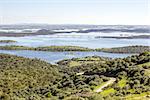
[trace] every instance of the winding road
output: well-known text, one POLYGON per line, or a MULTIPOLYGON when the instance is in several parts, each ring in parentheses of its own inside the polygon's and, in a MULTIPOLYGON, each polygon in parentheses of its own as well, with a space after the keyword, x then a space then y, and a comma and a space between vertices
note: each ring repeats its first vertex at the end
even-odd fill
MULTIPOLYGON (((97 89, 96 89, 93 91, 98 93, 103 91, 103 88, 107 87, 108 85, 113 84, 116 80, 116 78, 113 78, 111 76, 109 81, 108 81, 103 85, 97 89)), ((81 73, 77 73, 76 75, 83 75, 85 73, 83 72, 79 72, 81 73)))
POLYGON ((110 78, 110 80, 108 81, 102 86, 95 90, 95 92, 97 92, 98 93, 103 91, 103 88, 107 87, 108 85, 113 84, 116 80, 116 78, 110 78))

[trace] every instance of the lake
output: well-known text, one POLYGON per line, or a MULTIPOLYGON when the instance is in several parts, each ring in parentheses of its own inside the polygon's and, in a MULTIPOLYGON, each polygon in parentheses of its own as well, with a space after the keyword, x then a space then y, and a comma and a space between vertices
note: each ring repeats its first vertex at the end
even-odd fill
POLYGON ((2 53, 16 55, 24 57, 33 58, 38 58, 42 60, 46 61, 53 64, 61 60, 66 59, 76 58, 90 56, 95 56, 93 55, 105 57, 118 58, 122 58, 133 55, 131 54, 122 54, 112 53, 96 52, 57 52, 41 51, 37 51, 21 50, 0 50, 0 53, 2 53))
MULTIPOLYGON (((105 48, 118 47, 136 45, 143 45, 150 46, 150 40, 146 39, 120 39, 102 38, 95 38, 95 36, 114 36, 119 36, 120 33, 61 33, 63 34, 45 35, 32 36, 20 37, 0 37, 0 40, 14 40, 18 42, 16 43, 0 43, 1 46, 8 45, 19 45, 32 47, 45 46, 50 46, 52 45, 61 46, 67 45, 72 46, 79 46, 91 48, 105 48)), ((0 50, 0 53, 4 53, 16 55, 31 58, 38 58, 45 61, 52 63, 65 59, 78 58, 78 57, 95 56, 93 55, 99 56, 115 58, 123 58, 131 55, 133 54, 121 54, 113 53, 95 52, 56 52, 42 51, 38 51, 16 50, 0 50)), ((132 35, 134 33, 123 33, 132 35)))
MULTIPOLYGON (((51 35, 41 35, 35 36, 17 37, 0 37, 0 40, 15 40, 19 42, 15 43, 7 43, 9 44, 4 43, 0 43, 1 46, 8 45, 20 45, 33 47, 44 46, 48 46, 55 45, 59 46, 66 45, 75 46, 79 46, 93 48, 105 48, 118 47, 136 45, 143 45, 150 46, 150 40, 148 39, 120 39, 102 38, 95 38, 95 36, 102 36, 107 35, 112 36, 114 34, 115 36, 120 34, 118 33, 100 33, 89 33, 91 34, 85 33, 80 34, 76 33, 72 33, 66 34, 68 33, 63 33, 60 35, 61 34, 51 35)), ((126 34, 128 33, 123 33, 126 34)))

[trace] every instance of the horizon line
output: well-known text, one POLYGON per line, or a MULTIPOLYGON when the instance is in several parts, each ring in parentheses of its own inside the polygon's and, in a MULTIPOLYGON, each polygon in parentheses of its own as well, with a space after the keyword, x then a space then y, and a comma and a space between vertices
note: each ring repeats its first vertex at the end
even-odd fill
POLYGON ((1 25, 121 25, 119 26, 124 25, 130 25, 133 26, 131 25, 136 26, 142 25, 140 26, 150 26, 150 24, 78 24, 70 23, 66 24, 68 23, 61 24, 63 23, 58 24, 54 24, 53 22, 53 24, 47 23, 10 23, 6 24, 0 24, 1 25))

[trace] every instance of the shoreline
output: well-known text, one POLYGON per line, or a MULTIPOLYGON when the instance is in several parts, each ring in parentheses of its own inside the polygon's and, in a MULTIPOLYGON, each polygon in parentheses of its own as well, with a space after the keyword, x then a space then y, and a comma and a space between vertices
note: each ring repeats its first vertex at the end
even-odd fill
MULTIPOLYGON (((60 34, 63 33, 61 34, 69 33, 73 33, 71 32, 64 32, 66 33, 62 32, 53 32, 51 33, 0 33, 0 37, 20 37, 33 36, 48 35, 60 34)), ((131 36, 95 36, 96 39, 106 38, 111 39, 150 39, 150 35, 141 35, 133 36, 135 35, 131 36)), ((76 34, 78 34, 77 32, 76 34)))
POLYGON ((40 51, 44 51, 59 52, 66 52, 64 51, 73 52, 78 51, 82 52, 93 51, 99 52, 112 53, 128 54, 129 53, 136 53, 149 52, 150 50, 150 46, 140 46, 142 45, 130 46, 119 47, 111 48, 101 48, 93 49, 85 47, 75 46, 53 46, 37 47, 31 47, 23 46, 11 45, 7 45, 5 46, 0 46, 0 50, 27 50, 40 51))
POLYGON ((97 36, 94 38, 108 38, 121 39, 150 39, 150 35, 139 35, 137 36, 97 36))

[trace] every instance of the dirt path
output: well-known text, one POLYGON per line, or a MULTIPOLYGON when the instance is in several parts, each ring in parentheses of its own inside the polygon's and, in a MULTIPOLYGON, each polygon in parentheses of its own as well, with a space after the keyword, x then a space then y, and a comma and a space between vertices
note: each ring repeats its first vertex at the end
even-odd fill
POLYGON ((96 88, 95 92, 102 92, 104 90, 101 90, 111 84, 113 84, 116 80, 116 78, 110 78, 110 80, 106 82, 107 83, 97 89, 96 88))
MULTIPOLYGON (((116 80, 116 78, 110 78, 110 80, 108 81, 103 85, 97 89, 95 90, 94 91, 98 93, 98 92, 102 92, 104 90, 101 90, 111 84, 113 84, 116 80)), ((85 73, 83 72, 79 72, 81 73, 77 73, 76 75, 83 75, 85 73)))
POLYGON ((83 75, 85 73, 83 72, 79 72, 81 73, 76 73, 76 75, 83 75))

